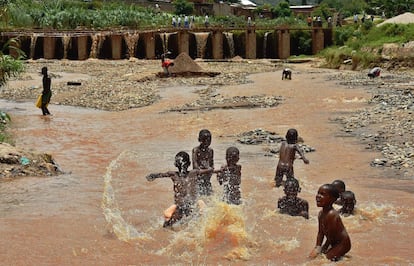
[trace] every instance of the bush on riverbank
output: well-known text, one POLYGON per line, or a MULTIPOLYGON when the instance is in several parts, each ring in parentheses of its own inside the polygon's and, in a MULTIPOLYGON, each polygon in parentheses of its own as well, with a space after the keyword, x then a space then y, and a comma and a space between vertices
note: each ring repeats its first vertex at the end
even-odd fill
POLYGON ((352 61, 352 69, 369 67, 380 64, 383 60, 381 53, 383 49, 384 44, 391 43, 403 44, 414 39, 414 24, 401 24, 389 23, 376 28, 370 21, 369 25, 352 25, 335 28, 334 35, 334 40, 335 46, 329 47, 320 52, 319 55, 325 58, 326 62, 326 67, 333 68, 339 68, 345 61, 350 60, 352 61))
POLYGON ((12 144, 13 142, 11 134, 7 131, 9 123, 11 122, 11 120, 10 116, 6 113, 0 110, 0 143, 4 142, 7 143, 12 144))

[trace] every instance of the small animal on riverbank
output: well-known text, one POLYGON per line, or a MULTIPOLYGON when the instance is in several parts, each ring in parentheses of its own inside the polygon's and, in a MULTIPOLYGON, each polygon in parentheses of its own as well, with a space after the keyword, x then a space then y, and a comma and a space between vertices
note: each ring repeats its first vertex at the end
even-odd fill
POLYGON ((283 69, 282 76, 282 81, 283 79, 287 79, 291 80, 292 76, 292 70, 288 68, 284 68, 286 69, 283 69))

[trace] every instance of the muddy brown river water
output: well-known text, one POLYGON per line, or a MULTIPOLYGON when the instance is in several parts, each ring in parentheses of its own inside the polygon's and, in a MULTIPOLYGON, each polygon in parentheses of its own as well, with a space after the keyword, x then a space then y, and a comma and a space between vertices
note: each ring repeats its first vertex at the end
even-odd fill
POLYGON ((281 81, 280 71, 250 75, 252 83, 219 88, 219 93, 226 96, 265 94, 283 96, 283 104, 270 108, 238 109, 217 109, 209 111, 163 112, 198 98, 194 91, 203 87, 160 87, 161 99, 151 106, 117 112, 110 112, 57 105, 50 105, 51 117, 43 117, 31 102, 18 102, 0 101, 1 108, 12 115, 16 146, 52 154, 66 174, 55 177, 27 177, 0 183, 0 264, 7 265, 305 265, 331 264, 323 256, 311 261, 306 257, 315 245, 318 223, 315 195, 319 186, 341 178, 357 196, 356 215, 342 218, 352 241, 352 249, 338 265, 414 265, 411 242, 414 237, 414 205, 412 180, 396 179, 389 170, 370 167, 369 163, 379 154, 365 149, 357 140, 340 134, 339 125, 330 122, 331 118, 365 107, 370 96, 362 87, 346 88, 326 78, 336 70, 311 69, 297 64, 294 69, 293 79, 281 81), (214 196, 205 200, 208 206, 203 214, 172 230, 162 228, 162 213, 173 201, 172 182, 168 179, 159 179, 150 183, 144 178, 148 173, 174 170, 173 160, 176 153, 181 150, 189 152, 197 145, 198 132, 204 128, 211 130, 216 169, 225 163, 225 149, 230 146, 239 147, 242 170, 242 206, 230 207, 218 201, 220 189, 213 175, 214 196), (290 127, 296 128, 306 144, 315 148, 315 152, 305 154, 311 163, 307 166, 300 160, 295 161, 295 173, 302 187, 299 197, 308 200, 310 207, 310 220, 276 213, 277 200, 284 195, 282 188, 274 188, 272 183, 278 158, 263 155, 272 144, 246 145, 237 143, 237 134, 259 128, 275 132, 283 136, 290 127))

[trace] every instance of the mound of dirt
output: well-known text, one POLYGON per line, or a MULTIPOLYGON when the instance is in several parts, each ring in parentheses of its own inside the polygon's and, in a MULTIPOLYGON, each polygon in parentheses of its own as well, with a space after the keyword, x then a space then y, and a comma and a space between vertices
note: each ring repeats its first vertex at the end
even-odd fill
POLYGON ((192 72, 192 73, 197 72, 203 72, 203 70, 189 55, 185 53, 182 53, 176 57, 173 62, 174 62, 174 66, 170 67, 170 73, 175 74, 179 73, 192 72))
POLYGON ((17 149, 17 148, 9 144, 5 143, 0 143, 0 180, 10 179, 18 177, 27 176, 55 176, 64 172, 57 165, 50 154, 38 154, 32 153, 17 149))
POLYGON ((407 12, 402 14, 386 20, 376 26, 378 27, 388 23, 403 24, 407 24, 414 23, 414 14, 410 12, 407 12))

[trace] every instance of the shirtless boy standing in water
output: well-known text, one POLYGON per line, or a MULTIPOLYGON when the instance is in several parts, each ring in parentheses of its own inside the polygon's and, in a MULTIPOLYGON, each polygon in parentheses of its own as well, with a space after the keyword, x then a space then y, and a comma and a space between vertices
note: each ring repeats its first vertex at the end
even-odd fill
MULTIPOLYGON (((188 153, 181 151, 175 155, 175 165, 178 169, 178 171, 170 171, 163 173, 152 173, 146 177, 148 181, 152 181, 158 178, 171 178, 174 186, 174 204, 164 211, 165 221, 163 226, 166 227, 171 226, 185 216, 189 216, 192 212, 197 199, 197 192, 196 183, 198 174, 205 174, 209 173, 212 174, 213 170, 212 168, 200 170, 194 170, 188 171, 188 167, 190 166, 190 158, 188 153)), ((203 206, 204 202, 198 202, 199 206, 203 206)))
POLYGON ((304 162, 305 164, 309 164, 309 160, 305 156, 303 150, 298 146, 297 142, 298 138, 298 134, 297 130, 292 128, 287 131, 286 136, 286 141, 282 142, 279 153, 279 161, 277 166, 276 171, 275 177, 276 187, 280 187, 282 184, 283 177, 285 174, 287 178, 293 178, 294 176, 293 164, 295 159, 296 153, 299 153, 300 157, 304 162))
MULTIPOLYGON (((212 137, 210 131, 206 129, 202 129, 199 133, 198 140, 200 144, 192 150, 192 157, 193 169, 197 169, 199 170, 203 169, 214 168, 214 151, 210 147, 212 137)), ((211 195, 212 191, 211 176, 213 175, 210 173, 205 174, 199 173, 197 180, 197 191, 200 196, 211 195)))
POLYGON ((241 181, 241 165, 237 164, 239 160, 239 155, 240 153, 238 148, 234 147, 229 147, 226 151, 226 160, 227 164, 221 167, 221 170, 215 171, 217 174, 217 179, 220 185, 223 185, 223 189, 224 191, 223 195, 223 199, 226 203, 236 205, 241 205, 241 193, 240 189, 241 181))
POLYGON ((335 201, 339 196, 339 194, 335 187, 331 184, 325 184, 320 187, 316 196, 316 203, 318 207, 322 207, 322 210, 319 212, 318 219, 319 226, 316 243, 315 247, 309 255, 310 258, 314 258, 318 256, 318 254, 322 253, 326 254, 327 259, 334 261, 341 259, 351 248, 351 243, 350 238, 342 222, 340 215, 332 206, 335 201), (326 236, 326 242, 322 245, 323 241, 326 236))

